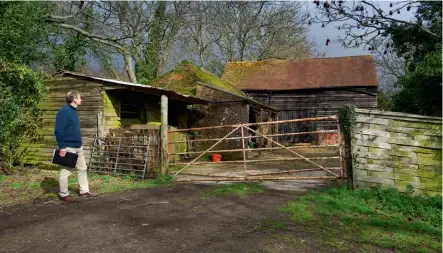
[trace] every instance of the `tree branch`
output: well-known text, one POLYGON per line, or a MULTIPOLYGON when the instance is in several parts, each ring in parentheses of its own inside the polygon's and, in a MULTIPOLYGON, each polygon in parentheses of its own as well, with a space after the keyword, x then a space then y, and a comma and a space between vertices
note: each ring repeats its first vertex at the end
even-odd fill
POLYGON ((117 43, 115 43, 115 40, 107 37, 90 33, 78 27, 71 25, 62 23, 58 25, 62 28, 63 28, 75 31, 79 33, 84 35, 90 39, 102 43, 106 45, 111 46, 117 49, 123 53, 130 53, 117 43))
POLYGON ((442 36, 431 32, 425 27, 419 25, 419 24, 393 18, 385 16, 380 10, 376 8, 373 4, 366 1, 363 1, 361 2, 372 7, 379 15, 381 17, 387 20, 389 20, 395 22, 401 23, 417 27, 418 28, 432 36, 436 38, 442 38, 442 36))

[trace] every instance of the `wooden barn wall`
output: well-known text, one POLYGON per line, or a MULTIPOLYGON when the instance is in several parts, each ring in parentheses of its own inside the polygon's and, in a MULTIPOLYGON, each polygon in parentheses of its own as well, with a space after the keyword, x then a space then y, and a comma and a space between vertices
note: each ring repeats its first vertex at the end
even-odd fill
POLYGON ((109 132, 109 129, 114 129, 119 128, 125 125, 140 124, 146 124, 147 111, 154 109, 147 105, 148 102, 152 101, 151 97, 147 97, 140 93, 124 90, 107 90, 103 92, 104 110, 104 115, 106 132, 109 132), (138 112, 138 118, 122 118, 120 113, 121 105, 122 100, 127 101, 131 103, 138 104, 137 108, 138 112))
POLYGON ((106 132, 109 132, 109 129, 113 129, 121 127, 119 107, 119 100, 117 96, 112 94, 108 91, 104 91, 106 92, 103 92, 103 97, 104 119, 106 132))
MULTIPOLYGON (((135 133, 137 130, 156 129, 156 131, 160 129, 161 119, 160 97, 158 96, 122 90, 108 90, 103 93, 105 124, 105 133, 115 133, 119 131, 113 131, 112 129, 122 128, 131 130, 135 133), (133 102, 140 105, 138 108, 140 114, 138 118, 128 119, 130 118, 120 118, 120 102, 123 100, 133 102)), ((173 100, 169 100, 168 122, 170 129, 185 128, 187 127, 187 104, 173 100)), ((186 152, 186 144, 178 143, 174 145, 170 143, 169 148, 169 153, 186 152)), ((179 141, 186 140, 186 133, 169 133, 169 139, 179 141)), ((170 156, 170 161, 172 162, 181 157, 178 156, 170 156)), ((156 152, 153 148, 150 152, 156 152)))
POLYGON ((61 107, 67 103, 65 99, 67 91, 75 89, 79 91, 82 97, 82 104, 78 109, 78 114, 80 119, 83 138, 83 144, 87 161, 89 159, 90 151, 94 137, 97 132, 97 125, 98 119, 97 115, 101 114, 103 109, 102 90, 102 84, 92 82, 73 78, 57 78, 45 82, 49 90, 48 99, 39 106, 44 110, 43 119, 43 139, 37 143, 33 144, 24 143, 22 147, 28 147, 29 154, 26 160, 27 164, 38 164, 40 163, 49 165, 53 153, 53 149, 58 148, 54 134, 55 120, 57 114, 61 107))
MULTIPOLYGON (((110 129, 114 129, 129 125, 146 124, 156 126, 160 126, 161 122, 161 118, 160 97, 158 96, 128 91, 116 90, 108 90, 103 92, 105 124, 107 133, 110 129), (120 118, 120 103, 122 99, 124 100, 133 102, 140 105, 137 109, 139 110, 139 118, 120 118)), ((168 121, 169 125, 181 128, 186 128, 187 122, 187 104, 185 103, 173 100, 169 100, 168 108, 169 106, 168 121)))
MULTIPOLYGON (((160 98, 157 96, 126 91, 105 90, 103 84, 76 78, 71 78, 63 77, 44 81, 49 90, 48 99, 39 106, 45 111, 42 117, 43 123, 43 139, 37 143, 32 144, 28 143, 23 143, 21 147, 28 148, 28 154, 25 160, 27 164, 43 164, 51 167, 51 160, 54 148, 58 148, 54 133, 55 122, 56 116, 61 107, 66 104, 66 95, 69 90, 78 90, 82 97, 82 104, 78 109, 83 139, 83 146, 85 153, 86 160, 89 160, 94 138, 97 133, 101 136, 108 134, 110 129, 116 129, 126 125, 159 125, 160 117, 160 98), (120 119, 120 100, 123 98, 139 101, 143 107, 140 111, 140 117, 137 119, 120 119)), ((176 101, 170 101, 169 119, 170 125, 181 128, 185 128, 187 124, 186 104, 176 101)))
MULTIPOLYGON (((338 110, 347 104, 352 104, 363 109, 377 109, 377 87, 357 87, 355 88, 340 88, 318 89, 290 91, 246 91, 248 95, 260 102, 274 107, 279 110, 278 116, 279 120, 286 120, 300 118, 329 116, 338 115, 338 110)), ((331 122, 313 122, 311 123, 283 124, 279 127, 279 133, 284 133, 292 131, 306 131, 320 129, 334 129, 336 125, 331 122)), ((289 136, 279 141, 296 142, 311 142, 315 141, 316 135, 307 135, 305 136, 289 136)))

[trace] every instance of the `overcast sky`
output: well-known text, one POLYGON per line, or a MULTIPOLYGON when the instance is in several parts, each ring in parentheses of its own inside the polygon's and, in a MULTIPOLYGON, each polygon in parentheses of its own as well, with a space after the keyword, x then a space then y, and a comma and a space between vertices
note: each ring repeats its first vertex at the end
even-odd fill
MULTIPOLYGON (((321 24, 314 24, 310 26, 308 34, 311 40, 317 43, 316 50, 321 53, 325 53, 327 57, 351 56, 358 55, 366 55, 370 52, 361 48, 344 48, 341 44, 337 43, 332 43, 327 46, 326 47, 325 43, 328 38, 331 40, 335 40, 339 34, 344 35, 344 31, 339 31, 335 28, 339 23, 330 24, 324 28, 321 27, 321 24)), ((394 13, 394 17, 406 20, 412 19, 413 17, 414 10, 407 12, 404 11, 399 14, 394 13)), ((396 1, 373 1, 377 4, 384 10, 389 10, 389 4, 396 1)), ((314 15, 316 11, 316 5, 311 1, 304 1, 308 9, 311 13, 311 15, 314 15)))

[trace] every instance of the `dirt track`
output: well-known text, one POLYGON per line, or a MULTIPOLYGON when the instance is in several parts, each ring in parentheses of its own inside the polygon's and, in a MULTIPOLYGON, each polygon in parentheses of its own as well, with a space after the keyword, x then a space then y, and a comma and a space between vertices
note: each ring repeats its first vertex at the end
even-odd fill
POLYGON ((210 186, 200 185, 182 184, 173 187, 141 190, 78 201, 72 204, 48 204, 40 207, 30 206, 18 210, 8 209, 0 213, 0 252, 163 252, 261 252, 265 245, 266 233, 245 233, 253 225, 259 223, 265 218, 278 216, 278 206, 296 197, 296 193, 268 190, 263 194, 254 194, 246 198, 242 198, 231 196, 202 199, 197 194, 210 186))

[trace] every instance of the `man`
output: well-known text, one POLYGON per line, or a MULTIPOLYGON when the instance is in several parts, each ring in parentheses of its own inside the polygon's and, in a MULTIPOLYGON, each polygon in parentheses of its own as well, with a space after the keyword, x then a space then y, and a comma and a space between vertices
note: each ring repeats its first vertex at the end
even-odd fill
MULTIPOLYGON (((59 148, 61 157, 65 156, 67 152, 78 153, 78 158, 76 166, 78 182, 80 190, 80 197, 94 197, 98 195, 89 191, 89 188, 87 176, 87 168, 83 150, 82 147, 82 139, 80 127, 80 123, 77 111, 78 106, 81 105, 82 100, 78 91, 73 90, 68 92, 66 98, 67 104, 60 109, 56 117, 55 130, 55 135, 59 148)), ((68 187, 68 178, 72 173, 72 168, 61 166, 59 178, 60 195, 63 201, 72 203, 73 199, 69 194, 68 187)))

